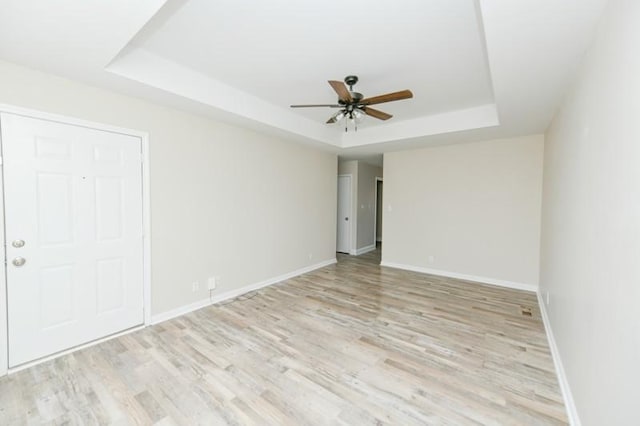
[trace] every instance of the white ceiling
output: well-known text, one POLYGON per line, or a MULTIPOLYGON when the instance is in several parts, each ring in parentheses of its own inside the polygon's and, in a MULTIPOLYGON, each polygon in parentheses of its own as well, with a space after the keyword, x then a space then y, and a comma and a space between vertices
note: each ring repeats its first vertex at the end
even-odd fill
MULTIPOLYGON (((400 120, 492 103, 493 99, 487 63, 483 48, 484 42, 473 0, 412 0, 401 2, 402 7, 387 8, 383 2, 328 0, 320 2, 281 1, 277 2, 225 0, 189 0, 169 18, 150 23, 155 28, 133 42, 139 47, 254 95, 280 107, 296 104, 336 103, 337 96, 327 83, 327 79, 342 80, 347 74, 356 74, 361 78, 355 89, 369 96, 410 88, 415 94, 414 100, 382 105, 400 120)), ((323 122, 334 112, 326 109, 297 109, 292 112, 323 122)), ((368 120, 363 125, 384 123, 379 120, 368 120)))
POLYGON ((52 3, 33 0, 2 0, 0 19, 0 59, 10 61, 205 114, 293 139, 330 147, 346 156, 355 158, 408 147, 544 132, 593 34, 605 0, 402 0, 386 2, 366 0, 309 2, 290 0, 136 0, 60 0, 52 3), (290 104, 335 102, 336 96, 326 80, 340 80, 350 73, 361 77, 355 89, 368 96, 411 88, 415 98, 377 106, 395 117, 385 123, 368 117, 355 132, 344 133, 344 126, 324 124, 332 109, 289 109, 290 104))

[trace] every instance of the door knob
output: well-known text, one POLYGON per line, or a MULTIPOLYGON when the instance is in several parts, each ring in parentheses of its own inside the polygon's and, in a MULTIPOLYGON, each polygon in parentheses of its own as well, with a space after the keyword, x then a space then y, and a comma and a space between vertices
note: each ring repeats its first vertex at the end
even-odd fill
POLYGON ((17 239, 19 240, 15 240, 12 242, 12 246, 15 248, 20 248, 24 247, 26 241, 22 240, 17 239))
POLYGON ((12 262, 14 266, 19 267, 23 266, 25 264, 26 260, 25 258, 21 257, 15 257, 12 262))

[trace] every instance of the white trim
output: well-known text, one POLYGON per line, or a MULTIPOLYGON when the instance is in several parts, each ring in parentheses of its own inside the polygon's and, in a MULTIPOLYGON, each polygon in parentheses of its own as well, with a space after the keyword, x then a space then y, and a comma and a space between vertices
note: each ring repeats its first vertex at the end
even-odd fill
POLYGON ((374 244, 372 245, 371 245, 354 250, 353 249, 350 253, 350 255, 356 255, 356 256, 364 254, 375 250, 376 249, 376 245, 374 244))
POLYGON ((150 324, 153 325, 175 318, 210 305, 214 303, 211 298, 207 298, 185 305, 181 306, 177 308, 158 314, 152 316, 150 324))
MULTIPOLYGON (((5 263, 0 271, 0 378, 8 373, 8 315, 6 277, 6 265, 5 263)), ((5 231, 4 221, 0 221, 0 261, 6 261, 5 231)), ((0 187, 0 218, 4 218, 4 173, 3 166, 0 166, 0 183, 3 183, 0 187)), ((0 134, 0 153, 2 152, 1 133, 0 134)))
POLYGON ((563 396, 570 425, 577 426, 581 426, 581 422, 578 415, 577 408, 574 401, 556 342, 554 336, 546 308, 541 292, 537 291, 537 296, 542 318, 553 360, 560 388, 563 396))
POLYGON ((491 278, 457 273, 415 266, 381 261, 381 266, 411 271, 421 273, 446 277, 492 285, 526 291, 533 292, 537 292, 538 287, 535 285, 495 279, 491 278))
POLYGON ((4 104, 0 104, 0 111, 17 115, 44 120, 51 121, 83 127, 100 130, 132 136, 143 137, 148 137, 148 133, 140 131, 91 121, 63 115, 45 112, 40 110, 31 109, 4 104))
POLYGON ((209 298, 205 299, 162 313, 153 316, 151 320, 151 324, 157 324, 188 313, 205 307, 214 304, 240 296, 246 293, 260 289, 304 274, 329 265, 335 264, 338 261, 334 258, 318 263, 275 277, 256 283, 252 284, 236 289, 227 291, 209 298))
POLYGON ((142 187, 143 206, 143 274, 144 324, 148 326, 151 322, 151 230, 151 208, 150 175, 149 140, 148 133, 144 133, 140 136, 142 141, 142 180, 143 188, 142 187))
POLYGON ((45 362, 68 354, 89 347, 93 346, 98 344, 145 328, 145 325, 140 325, 98 339, 49 355, 20 365, 9 369, 7 374, 11 374, 45 362))
MULTIPOLYGON (((151 234, 150 207, 149 140, 149 134, 145 132, 76 118, 42 111, 4 104, 0 104, 0 112, 10 113, 27 117, 56 122, 137 137, 141 138, 141 146, 143 213, 143 273, 143 297, 144 325, 150 324, 151 318, 151 245, 150 238, 151 234)), ((4 349, 0 355, 0 377, 14 371, 22 365, 10 370, 8 364, 8 351, 6 281, 6 264, 0 268, 0 290, 3 294, 0 298, 0 339, 0 345, 4 343, 4 349)), ((2 222, 2 232, 0 232, 1 241, 4 241, 4 211, 0 215, 2 222)), ((72 349, 32 362, 36 363, 76 349, 72 349)), ((6 258, 3 246, 1 255, 6 258)))

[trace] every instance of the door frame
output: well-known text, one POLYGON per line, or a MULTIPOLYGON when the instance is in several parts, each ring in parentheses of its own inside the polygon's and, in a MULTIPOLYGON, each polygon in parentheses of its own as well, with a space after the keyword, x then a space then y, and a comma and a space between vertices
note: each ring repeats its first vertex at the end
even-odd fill
POLYGON ((377 208, 378 202, 378 192, 377 190, 378 186, 378 182, 383 182, 383 178, 382 177, 378 177, 376 176, 374 180, 375 189, 374 190, 374 219, 373 234, 373 238, 374 246, 377 246, 377 218, 378 212, 377 208))
MULTIPOLYGON (((338 182, 341 177, 348 177, 349 179, 350 196, 349 199, 349 214, 350 222, 348 227, 349 231, 348 242, 348 250, 347 254, 352 254, 353 248, 353 221, 354 223, 353 214, 353 192, 354 194, 353 185, 353 174, 338 174, 338 182)), ((337 251, 337 239, 336 241, 336 253, 337 251)), ((339 203, 339 192, 338 195, 338 201, 339 203)), ((336 215, 337 217, 337 210, 336 215)), ((338 187, 339 190, 339 184, 338 187)), ((337 233, 337 227, 336 230, 337 233)))
MULTIPOLYGON (((140 138, 141 144, 143 235, 143 303, 144 321, 142 325, 44 357, 34 361, 9 369, 8 364, 8 334, 7 311, 8 306, 6 272, 7 274, 7 266, 5 262, 1 262, 0 277, 0 377, 49 360, 68 353, 141 328, 151 324, 151 257, 150 184, 149 161, 149 136, 146 132, 80 119, 73 117, 5 104, 0 104, 0 112, 15 114, 27 117, 115 133, 123 134, 140 138)), ((6 259, 5 241, 4 192, 3 189, 0 193, 0 255, 2 259, 6 259)), ((4 172, 0 173, 0 183, 4 186, 4 172)), ((3 172, 3 157, 0 155, 0 168, 3 172)), ((0 154, 2 145, 0 140, 0 154)))

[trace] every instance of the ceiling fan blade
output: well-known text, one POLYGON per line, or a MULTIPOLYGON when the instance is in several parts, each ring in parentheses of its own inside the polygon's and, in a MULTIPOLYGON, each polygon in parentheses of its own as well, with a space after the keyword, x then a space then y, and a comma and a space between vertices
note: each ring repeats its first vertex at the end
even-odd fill
POLYGON ((412 91, 408 90, 401 91, 390 93, 382 95, 366 98, 359 102, 360 104, 365 105, 370 105, 377 104, 411 98, 413 97, 412 91))
POLYGON ((349 91, 344 83, 340 81, 327 81, 332 87, 337 94, 340 100, 346 103, 351 103, 353 100, 351 95, 349 91))
POLYGON ((361 108, 364 113, 372 117, 382 120, 387 120, 393 117, 392 115, 369 107, 364 107, 362 108, 361 108))
POLYGON ((290 105, 291 108, 298 108, 317 107, 332 107, 330 108, 342 107, 342 105, 336 104, 310 104, 306 105, 290 105))

